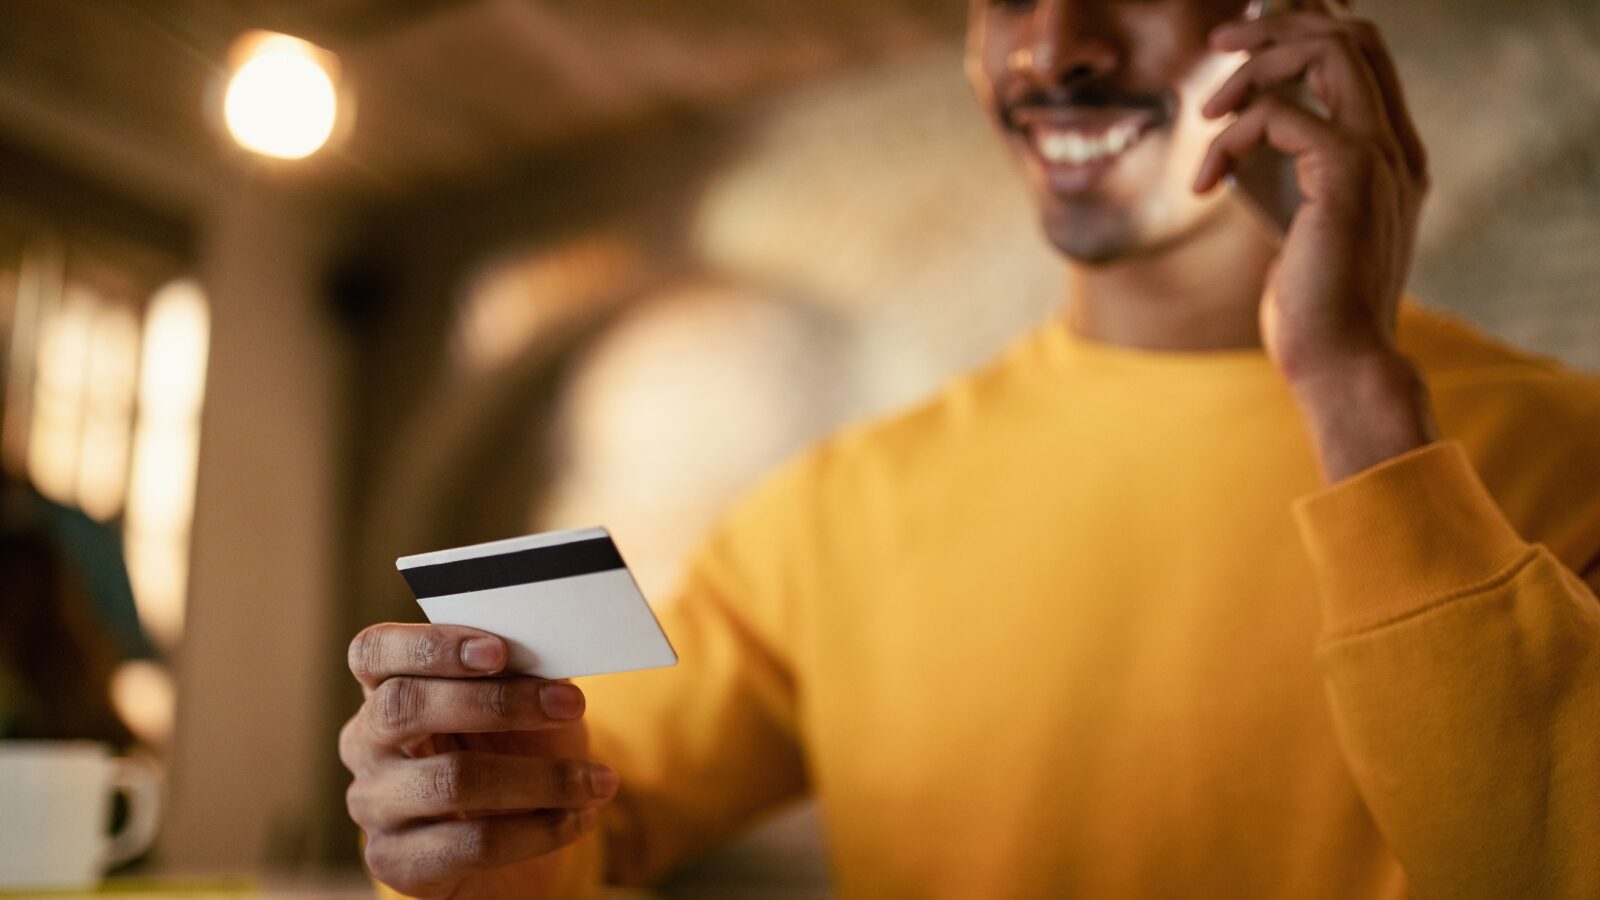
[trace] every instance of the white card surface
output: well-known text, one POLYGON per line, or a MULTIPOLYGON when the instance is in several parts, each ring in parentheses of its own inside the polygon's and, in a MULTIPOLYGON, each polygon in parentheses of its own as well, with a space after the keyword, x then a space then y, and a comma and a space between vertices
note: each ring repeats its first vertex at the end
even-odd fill
POLYGON ((599 527, 541 534, 403 557, 395 562, 431 623, 470 626, 502 636, 511 648, 507 671, 547 678, 569 678, 674 665, 678 659, 606 530, 599 527))

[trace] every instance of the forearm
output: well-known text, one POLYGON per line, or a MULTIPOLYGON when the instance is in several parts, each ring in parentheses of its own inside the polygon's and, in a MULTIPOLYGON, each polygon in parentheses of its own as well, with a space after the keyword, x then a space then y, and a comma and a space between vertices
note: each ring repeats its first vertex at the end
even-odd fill
POLYGON ((1395 352, 1385 351, 1350 356, 1288 382, 1317 455, 1325 483, 1332 484, 1439 439, 1424 383, 1413 364, 1395 352))

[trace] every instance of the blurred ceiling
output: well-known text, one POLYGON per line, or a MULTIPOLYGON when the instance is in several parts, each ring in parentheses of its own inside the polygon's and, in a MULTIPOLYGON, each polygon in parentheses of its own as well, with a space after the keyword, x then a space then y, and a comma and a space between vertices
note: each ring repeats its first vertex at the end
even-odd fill
POLYGON ((208 113, 231 42, 248 29, 265 28, 303 36, 340 54, 347 82, 357 94, 356 125, 347 143, 297 167, 279 166, 278 175, 354 194, 397 194, 435 183, 469 179, 560 144, 670 116, 712 114, 813 77, 918 50, 958 35, 965 5, 951 0, 479 0, 7 0, 0 36, 0 143, 75 170, 133 198, 173 211, 193 211, 231 167, 253 164, 219 135, 208 113))

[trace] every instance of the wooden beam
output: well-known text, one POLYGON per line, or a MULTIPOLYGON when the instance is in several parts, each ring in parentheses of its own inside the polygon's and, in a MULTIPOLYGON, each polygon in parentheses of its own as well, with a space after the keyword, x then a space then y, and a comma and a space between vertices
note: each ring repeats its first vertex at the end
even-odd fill
POLYGON ((85 232, 138 243, 185 260, 192 256, 195 244, 195 221, 185 212, 157 205, 105 185, 85 173, 70 170, 32 151, 0 130, 0 197, 66 232, 85 232))

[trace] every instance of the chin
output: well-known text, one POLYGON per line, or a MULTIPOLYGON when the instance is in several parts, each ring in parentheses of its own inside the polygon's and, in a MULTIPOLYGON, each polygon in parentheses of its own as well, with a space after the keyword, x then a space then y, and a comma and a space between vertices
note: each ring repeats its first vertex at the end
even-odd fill
POLYGON ((1047 211, 1042 218, 1046 237, 1060 255, 1084 265, 1099 266, 1140 255, 1143 241, 1138 227, 1127 211, 1096 209, 1095 210, 1047 211))
MULTIPOLYGON (((1042 198, 1042 222, 1046 237, 1061 256, 1087 266, 1102 266, 1131 260, 1156 257, 1217 230, 1239 227, 1241 206, 1226 192, 1203 198, 1185 197, 1176 203, 1161 195, 1152 195, 1139 202, 1100 205, 1085 201, 1069 202, 1053 197, 1042 198)), ((1244 215, 1244 224, 1254 229, 1254 220, 1244 215)))

